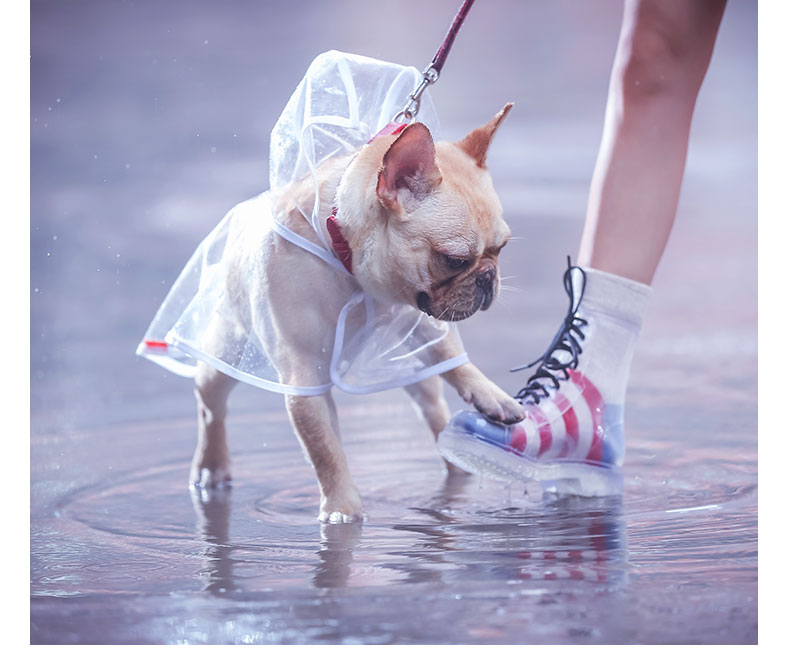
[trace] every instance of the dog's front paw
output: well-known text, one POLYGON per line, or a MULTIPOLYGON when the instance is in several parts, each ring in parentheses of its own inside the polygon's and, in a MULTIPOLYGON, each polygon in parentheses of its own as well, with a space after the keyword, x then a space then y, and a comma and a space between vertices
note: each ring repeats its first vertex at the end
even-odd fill
POLYGON ((361 499, 356 491, 352 491, 339 495, 335 495, 331 497, 326 496, 322 497, 318 519, 322 523, 336 524, 360 522, 365 520, 366 516, 363 511, 361 499))
POLYGON ((484 415, 491 420, 507 424, 517 423, 525 418, 526 414, 523 406, 492 382, 488 381, 486 384, 474 389, 467 400, 471 404, 484 415))

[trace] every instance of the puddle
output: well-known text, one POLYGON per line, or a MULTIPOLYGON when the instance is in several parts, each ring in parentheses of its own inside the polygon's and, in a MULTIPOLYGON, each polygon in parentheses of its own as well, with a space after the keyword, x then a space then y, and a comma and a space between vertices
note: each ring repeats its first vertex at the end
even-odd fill
MULTIPOLYGON (((55 498, 49 518, 40 519, 33 533, 32 635, 37 642, 288 643, 464 643, 672 641, 751 641, 756 635, 756 476, 753 463, 714 463, 690 450, 667 465, 662 449, 645 442, 631 449, 624 498, 541 500, 516 487, 467 476, 446 476, 406 405, 386 409, 382 434, 359 428, 369 417, 353 414, 346 445, 369 518, 364 525, 320 525, 316 521, 318 494, 312 472, 286 428, 263 447, 234 451, 234 486, 226 491, 190 492, 185 486, 188 456, 122 473, 55 498), (660 626, 671 618, 676 635, 660 626), (403 436, 381 447, 395 431, 403 436), (732 591, 722 596, 722 582, 732 591)), ((188 425, 146 424, 124 432, 127 437, 156 442, 159 434, 188 425)), ((254 419, 234 425, 244 440, 254 419)))
MULTIPOLYGON (((517 644, 757 643, 757 482, 756 5, 730 0, 696 110, 677 222, 654 284, 655 292, 634 361, 626 416, 628 449, 623 499, 540 501, 519 487, 444 476, 428 435, 401 391, 354 398, 337 393, 344 445, 370 520, 363 525, 320 526, 315 478, 289 428, 280 397, 241 386, 231 397, 230 442, 235 483, 231 491, 192 495, 185 486, 196 431, 190 384, 134 357, 138 340, 188 256, 229 207, 265 188, 268 132, 310 59, 329 47, 390 59, 404 53, 403 33, 415 36, 404 62, 421 66, 436 42, 410 29, 411 11, 390 13, 382 31, 379 4, 354 0, 341 3, 354 19, 327 36, 326 24, 337 24, 337 3, 313 3, 308 21, 301 3, 239 1, 239 11, 218 11, 214 2, 118 3, 88 0, 78 3, 34 2, 31 6, 31 436, 30 637, 33 643, 517 644)), ((480 2, 454 49, 452 71, 434 90, 446 138, 458 139, 512 98, 517 106, 491 150, 490 168, 514 236, 499 258, 507 289, 490 311, 460 323, 464 342, 475 364, 505 389, 519 387, 507 369, 543 351, 567 309, 561 274, 579 240, 622 3, 512 3, 501 13, 480 2)), ((423 23, 438 37, 457 6, 450 2, 419 3, 423 23)))

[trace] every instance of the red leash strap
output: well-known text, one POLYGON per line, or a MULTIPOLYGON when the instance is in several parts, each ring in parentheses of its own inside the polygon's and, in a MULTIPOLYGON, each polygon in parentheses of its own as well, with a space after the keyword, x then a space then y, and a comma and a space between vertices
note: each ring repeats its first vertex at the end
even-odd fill
POLYGON ((409 123, 415 119, 420 107, 420 98, 427 87, 437 81, 455 39, 472 5, 475 0, 464 0, 453 21, 445 37, 431 63, 423 71, 423 78, 418 86, 409 96, 406 106, 393 118, 391 122, 398 122, 402 120, 409 123))
POLYGON ((433 59, 431 66, 437 73, 441 73, 443 66, 456 37, 470 9, 475 0, 465 0, 459 9, 442 43, 433 59))

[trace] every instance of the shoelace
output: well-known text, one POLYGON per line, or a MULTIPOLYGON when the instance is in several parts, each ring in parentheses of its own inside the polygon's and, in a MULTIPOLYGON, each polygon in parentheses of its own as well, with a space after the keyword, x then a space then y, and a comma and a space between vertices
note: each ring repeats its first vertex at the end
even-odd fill
POLYGON ((509 371, 515 372, 530 368, 539 363, 537 371, 528 379, 526 384, 514 397, 524 403, 531 401, 538 405, 541 399, 550 396, 546 385, 551 383, 555 390, 559 389, 560 381, 569 379, 568 369, 577 367, 582 349, 580 342, 586 338, 582 328, 588 325, 588 321, 576 315, 583 297, 586 284, 586 275, 583 269, 577 266, 572 266, 570 256, 568 256, 566 269, 563 279, 565 290, 569 298, 569 308, 561 326, 548 348, 541 357, 531 363, 514 368, 509 371), (575 297, 572 279, 573 270, 580 270, 582 277, 581 287, 578 298, 575 297), (571 358, 565 362, 561 362, 556 356, 561 352, 567 352, 571 358), (557 379, 560 374, 564 375, 562 379, 557 379))

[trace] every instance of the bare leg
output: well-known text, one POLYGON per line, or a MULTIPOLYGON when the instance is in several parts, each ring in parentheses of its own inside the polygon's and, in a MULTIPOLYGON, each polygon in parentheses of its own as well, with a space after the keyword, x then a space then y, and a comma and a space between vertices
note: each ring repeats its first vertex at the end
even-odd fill
POLYGON ((611 78, 602 140, 591 186, 586 221, 579 253, 579 265, 608 272, 647 284, 651 283, 674 222, 685 163, 691 119, 697 95, 708 66, 726 0, 626 0, 622 28, 611 78))
POLYGON ((330 393, 317 396, 286 396, 286 405, 291 421, 306 454, 315 469, 321 493, 319 520, 323 522, 336 523, 356 521, 363 517, 362 506, 358 491, 352 480, 345 455, 342 449, 339 433, 336 408, 330 393))
POLYGON ((198 444, 193 458, 190 476, 190 484, 206 487, 215 487, 229 482, 231 478, 229 453, 226 438, 225 418, 227 413, 227 400, 230 392, 238 381, 203 363, 199 363, 195 380, 195 393, 198 409, 198 444))

